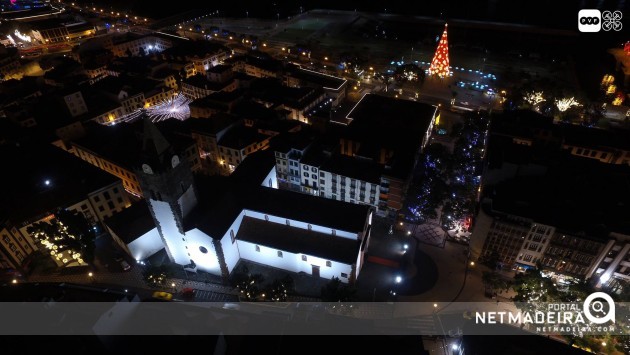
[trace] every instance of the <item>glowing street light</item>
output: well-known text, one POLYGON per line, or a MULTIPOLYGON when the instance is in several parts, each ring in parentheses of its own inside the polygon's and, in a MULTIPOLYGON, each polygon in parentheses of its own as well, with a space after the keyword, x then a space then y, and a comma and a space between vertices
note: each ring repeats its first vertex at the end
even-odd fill
POLYGON ((400 276, 396 276, 395 281, 397 284, 401 283, 402 281, 402 277, 400 276))
POLYGON ((91 279, 93 277, 93 273, 91 272, 89 272, 88 275, 91 279))
POLYGON ((12 282, 12 284, 17 284, 17 279, 13 279, 12 282))
POLYGON ((435 308, 439 307, 438 306, 437 303, 434 303, 433 306, 435 308))

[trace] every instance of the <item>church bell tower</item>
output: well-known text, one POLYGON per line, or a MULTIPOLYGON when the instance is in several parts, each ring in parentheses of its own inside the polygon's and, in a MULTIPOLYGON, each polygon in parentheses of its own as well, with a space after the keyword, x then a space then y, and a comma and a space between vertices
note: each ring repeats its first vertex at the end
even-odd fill
POLYGON ((193 182, 193 175, 187 160, 180 157, 154 123, 145 117, 142 144, 142 152, 140 160, 140 168, 136 171, 142 191, 168 255, 171 261, 195 270, 195 263, 191 258, 188 250, 184 226, 184 219, 197 203, 197 198, 193 182))

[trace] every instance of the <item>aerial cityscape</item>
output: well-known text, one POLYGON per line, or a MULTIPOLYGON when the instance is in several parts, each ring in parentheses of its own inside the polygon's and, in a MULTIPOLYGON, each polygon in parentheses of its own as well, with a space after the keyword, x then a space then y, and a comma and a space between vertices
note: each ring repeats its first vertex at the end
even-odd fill
POLYGON ((310 350, 331 351, 332 335, 363 335, 355 351, 407 354, 630 354, 630 60, 630 8, 624 0, 578 1, 566 6, 554 3, 489 0, 466 4, 434 3, 409 7, 409 3, 261 2, 163 4, 145 1, 0 0, 0 158, 3 163, 0 188, 0 310, 3 318, 0 335, 9 347, 28 348, 22 336, 42 338, 31 347, 64 347, 57 335, 71 335, 80 353, 157 352, 186 343, 214 354, 249 354, 263 348, 278 354, 292 354, 308 340, 310 350), (127 335, 152 335, 151 345, 127 335))

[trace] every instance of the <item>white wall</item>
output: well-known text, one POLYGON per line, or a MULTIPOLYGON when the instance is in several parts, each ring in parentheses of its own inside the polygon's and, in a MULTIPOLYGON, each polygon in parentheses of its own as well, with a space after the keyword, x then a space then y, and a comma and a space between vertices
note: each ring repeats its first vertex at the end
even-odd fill
POLYGON ((182 265, 186 265, 190 263, 191 256, 188 256, 186 247, 185 249, 186 243, 183 239, 185 236, 180 233, 178 228, 172 211, 168 203, 166 202, 149 199, 149 201, 157 219, 159 221, 161 229, 165 242, 168 251, 173 258, 175 263, 182 265))
POLYGON ((189 258, 195 261, 198 270, 202 270, 215 275, 221 275, 221 271, 216 251, 211 237, 196 228, 186 232, 187 245, 188 249, 186 249, 190 255, 189 258), (203 253, 200 248, 201 247, 206 249, 208 253, 203 253))
MULTIPOLYGON (((355 233, 339 230, 335 230, 335 236, 355 240, 357 240, 357 232, 353 232, 355 233)), ((311 230, 325 234, 332 235, 332 229, 327 227, 311 224, 311 230)), ((265 220, 265 214, 258 212, 250 210, 245 210, 245 215, 251 217, 261 220, 265 220)), ((308 223, 306 223, 290 219, 289 220, 290 226, 297 228, 308 230, 308 223)), ((281 224, 286 225, 287 218, 283 218, 271 215, 267 215, 269 220, 267 221, 281 224)))
POLYGON ((164 248, 164 244, 161 239, 157 228, 154 228, 138 238, 127 245, 127 247, 132 257, 136 260, 143 260, 147 258, 156 253, 164 248))
POLYGON ((230 273, 234 269, 240 258, 238 247, 236 242, 232 243, 230 231, 233 231, 235 237, 237 235, 245 212, 241 211, 239 215, 222 238, 221 240, 221 244, 223 251, 226 264, 230 273))
POLYGON ((260 252, 256 252, 256 245, 242 240, 237 241, 241 258, 252 261, 293 272, 304 272, 309 275, 312 274, 312 265, 316 265, 320 267, 320 277, 330 279, 334 276, 340 278, 341 281, 348 282, 352 269, 351 265, 345 264, 331 260, 331 267, 326 266, 326 260, 316 257, 307 255, 307 261, 302 261, 302 254, 296 254, 282 251, 282 257, 278 257, 278 250, 261 245, 259 244, 260 252), (341 273, 345 273, 349 277, 345 278, 341 277, 341 273))
POLYGON ((269 188, 278 189, 278 184, 276 171, 276 167, 274 166, 266 177, 261 183, 261 186, 267 187, 269 188), (269 182, 271 179, 271 186, 269 186, 269 182))
POLYGON ((195 195, 193 186, 191 185, 182 196, 178 199, 178 203, 182 211, 184 217, 185 216, 192 210, 192 208, 197 205, 196 195, 195 195))

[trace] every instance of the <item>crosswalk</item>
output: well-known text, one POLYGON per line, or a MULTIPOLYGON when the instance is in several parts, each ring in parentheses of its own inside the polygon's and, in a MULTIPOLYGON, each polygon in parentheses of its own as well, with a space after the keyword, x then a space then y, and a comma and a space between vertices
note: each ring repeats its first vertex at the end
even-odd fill
POLYGON ((194 293, 195 295, 194 300, 204 302, 233 302, 238 301, 238 296, 230 294, 219 293, 205 290, 194 289, 194 293))

